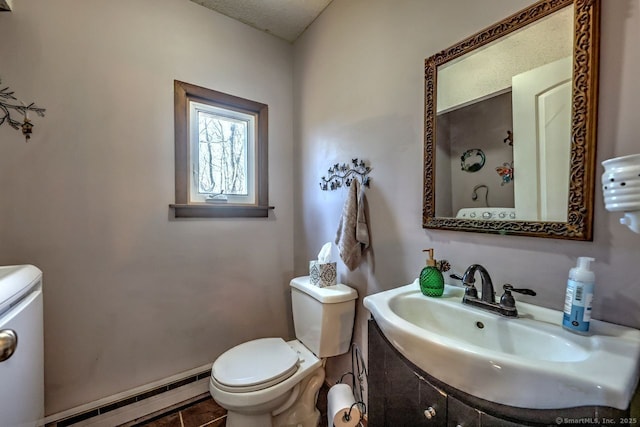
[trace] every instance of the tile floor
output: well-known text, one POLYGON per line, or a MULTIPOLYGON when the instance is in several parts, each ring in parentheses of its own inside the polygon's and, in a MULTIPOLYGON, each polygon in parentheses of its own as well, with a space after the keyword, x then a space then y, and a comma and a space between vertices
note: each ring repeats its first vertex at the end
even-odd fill
POLYGON ((203 396, 202 398, 189 404, 152 417, 146 420, 133 424, 128 424, 122 427, 203 427, 224 427, 226 424, 226 411, 222 408, 209 396, 203 396))
MULTIPOLYGON (((222 408, 210 397, 205 395, 191 403, 151 417, 148 419, 134 423, 130 423, 122 427, 224 427, 226 424, 226 411, 222 408)), ((320 426, 327 426, 327 418, 326 414, 328 386, 324 385, 321 389, 319 393, 317 406, 321 413, 320 426)))

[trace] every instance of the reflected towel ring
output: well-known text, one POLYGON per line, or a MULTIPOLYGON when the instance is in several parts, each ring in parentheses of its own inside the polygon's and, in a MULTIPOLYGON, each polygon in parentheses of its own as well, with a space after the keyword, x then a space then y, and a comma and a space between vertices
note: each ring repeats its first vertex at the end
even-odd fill
POLYGON ((465 151, 461 157, 461 170, 468 172, 476 172, 480 170, 484 166, 486 159, 485 155, 483 151, 479 149, 470 149, 465 151))

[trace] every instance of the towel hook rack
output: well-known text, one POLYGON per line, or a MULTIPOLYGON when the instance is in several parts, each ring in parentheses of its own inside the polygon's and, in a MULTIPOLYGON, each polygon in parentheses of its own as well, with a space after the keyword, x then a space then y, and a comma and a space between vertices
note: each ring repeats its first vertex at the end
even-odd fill
POLYGON ((349 165, 345 163, 341 164, 336 163, 328 169, 328 177, 322 176, 321 178, 321 182, 319 183, 321 190, 326 191, 330 190, 332 191, 342 187, 344 185, 349 188, 354 179, 360 179, 362 185, 369 187, 370 183, 370 179, 368 175, 371 171, 371 167, 366 165, 364 161, 354 158, 349 165))

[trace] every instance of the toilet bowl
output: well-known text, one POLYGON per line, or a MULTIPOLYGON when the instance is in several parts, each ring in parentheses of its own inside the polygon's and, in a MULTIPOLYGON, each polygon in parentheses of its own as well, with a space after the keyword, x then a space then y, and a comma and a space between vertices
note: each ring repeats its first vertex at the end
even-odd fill
MULTIPOLYGON (((266 338, 245 343, 228 350, 223 356, 227 356, 224 368, 216 365, 220 358, 214 362, 209 387, 210 392, 215 401, 228 411, 226 425, 230 427, 272 427, 273 418, 287 411, 305 412, 305 403, 301 397, 306 394, 314 397, 312 408, 306 408, 305 419, 315 415, 315 397, 324 380, 324 372, 322 361, 297 340, 286 342, 280 338, 266 338), (272 363, 278 353, 287 363, 272 363), (288 360, 292 355, 295 359, 292 370, 287 368, 288 360), (252 372, 243 376, 240 370, 243 366, 252 372), (290 350, 289 355, 280 345, 285 346, 290 350), (270 359, 266 364, 263 358, 270 359), (235 376, 229 373, 235 370, 235 376), (232 360, 237 361, 234 367, 232 360), (260 347, 263 351, 255 351, 260 347)), ((312 427, 318 426, 316 422, 307 426, 312 427)))
POLYGON ((320 415, 316 407, 317 394, 325 379, 324 363, 325 358, 348 352, 355 313, 356 290, 342 284, 321 288, 311 285, 307 276, 291 280, 294 325, 297 339, 286 342, 283 338, 261 338, 240 344, 225 352, 216 359, 212 366, 209 388, 211 395, 218 404, 227 410, 226 427, 317 427, 320 415))

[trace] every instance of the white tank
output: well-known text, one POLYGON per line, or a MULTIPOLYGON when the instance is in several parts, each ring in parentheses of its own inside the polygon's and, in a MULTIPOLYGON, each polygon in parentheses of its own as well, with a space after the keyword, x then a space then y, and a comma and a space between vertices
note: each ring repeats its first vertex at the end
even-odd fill
POLYGON ((290 282, 291 290, 293 316, 296 338, 300 341, 319 358, 331 357, 349 352, 353 329, 355 313, 355 302, 358 296, 357 290, 342 284, 322 288, 311 285, 309 276, 295 278, 290 282))
POLYGON ((33 265, 20 265, 18 266, 0 266, 0 426, 23 427, 41 425, 44 414, 44 359, 42 272, 33 265))

